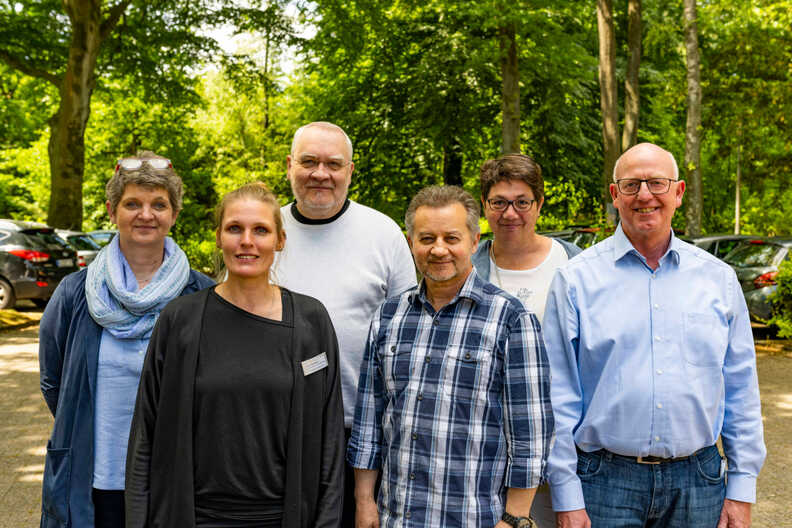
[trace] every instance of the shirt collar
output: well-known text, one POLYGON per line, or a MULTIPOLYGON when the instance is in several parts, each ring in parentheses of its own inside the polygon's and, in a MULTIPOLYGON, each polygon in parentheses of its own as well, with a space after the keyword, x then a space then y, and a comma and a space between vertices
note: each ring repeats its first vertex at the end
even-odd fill
MULTIPOLYGON (((471 300, 475 303, 480 303, 484 300, 482 293, 485 282, 478 275, 474 267, 473 268, 460 289, 452 300, 447 305, 451 305, 463 297, 471 300)), ((419 302, 427 304, 431 304, 426 296, 426 282, 423 278, 418 286, 410 295, 410 301, 413 303, 419 302)))
MULTIPOLYGON (((627 237, 623 230, 621 221, 614 232, 614 261, 619 261, 626 255, 632 253, 645 262, 645 257, 638 252, 627 237)), ((671 238, 668 248, 660 260, 661 264, 667 258, 672 258, 675 263, 679 264, 680 254, 679 250, 682 243, 674 234, 672 229, 670 233, 671 238)))

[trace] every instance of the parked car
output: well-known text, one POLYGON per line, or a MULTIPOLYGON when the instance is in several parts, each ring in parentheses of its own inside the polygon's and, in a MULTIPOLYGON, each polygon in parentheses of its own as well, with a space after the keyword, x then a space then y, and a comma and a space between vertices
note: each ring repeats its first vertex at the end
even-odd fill
POLYGON ((93 241, 97 243, 101 248, 108 244, 116 234, 118 232, 115 230, 96 230, 87 233, 93 241))
POLYGON ((741 242, 745 240, 757 239, 758 237, 751 235, 718 234, 704 236, 690 237, 682 236, 681 239, 705 250, 719 258, 722 259, 730 252, 741 242))
POLYGON ((77 253, 78 263, 79 267, 84 267, 91 263, 101 249, 101 246, 97 243, 87 234, 82 232, 59 229, 56 229, 56 234, 66 241, 77 253))
POLYGON ((751 317, 755 320, 765 322, 771 317, 771 305, 767 298, 777 289, 775 279, 778 273, 778 268, 782 261, 790 258, 790 251, 792 247, 792 237, 766 237, 745 240, 741 242, 729 253, 722 259, 734 269, 740 282, 751 317))
POLYGON ((38 306, 43 307, 51 296, 61 279, 70 273, 78 270, 76 251, 72 249, 49 227, 38 223, 9 220, 0 220, 0 309, 12 308, 18 299, 30 299, 38 306))
POLYGON ((583 249, 587 248, 604 239, 613 234, 614 229, 610 227, 571 227, 566 229, 557 231, 544 231, 539 233, 542 235, 563 240, 574 244, 583 249))

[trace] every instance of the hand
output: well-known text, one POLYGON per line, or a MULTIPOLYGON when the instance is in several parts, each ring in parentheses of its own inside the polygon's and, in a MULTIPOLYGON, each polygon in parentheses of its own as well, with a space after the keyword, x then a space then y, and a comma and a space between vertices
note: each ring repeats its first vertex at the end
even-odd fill
POLYGON ((749 528, 751 525, 751 503, 725 499, 720 518, 717 528, 749 528))
POLYGON ((494 528, 512 528, 508 524, 501 520, 496 524, 494 528))
POLYGON ((556 528, 591 528, 591 522, 584 508, 577 510, 556 513, 556 528))
POLYGON ((372 500, 366 500, 364 501, 356 501, 355 528, 379 528, 379 520, 376 502, 372 500))

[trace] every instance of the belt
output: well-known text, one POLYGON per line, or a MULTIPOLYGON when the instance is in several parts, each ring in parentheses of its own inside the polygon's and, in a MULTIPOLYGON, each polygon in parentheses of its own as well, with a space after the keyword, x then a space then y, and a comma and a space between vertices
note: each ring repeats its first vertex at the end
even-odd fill
POLYGON ((640 464, 659 464, 675 462, 687 460, 713 446, 709 446, 704 448, 700 449, 689 455, 677 457, 666 458, 654 456, 630 456, 614 453, 605 449, 601 449, 600 451, 616 457, 640 464))

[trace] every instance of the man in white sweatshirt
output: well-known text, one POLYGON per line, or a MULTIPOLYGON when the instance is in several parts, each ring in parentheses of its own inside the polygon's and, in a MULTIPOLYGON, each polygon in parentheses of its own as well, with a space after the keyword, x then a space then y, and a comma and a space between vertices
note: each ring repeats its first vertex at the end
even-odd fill
MULTIPOLYGON (((347 194, 354 168, 352 142, 342 128, 327 122, 312 122, 296 130, 287 162, 288 177, 296 201, 283 207, 282 212, 287 241, 284 251, 280 253, 275 269, 276 281, 283 287, 318 298, 327 308, 338 336, 346 434, 349 439, 355 406, 360 365, 372 315, 385 299, 403 292, 416 284, 415 268, 405 237, 396 223, 384 214, 348 199, 347 194)), ((344 512, 342 526, 354 526, 354 479, 352 469, 347 467, 344 512)))

